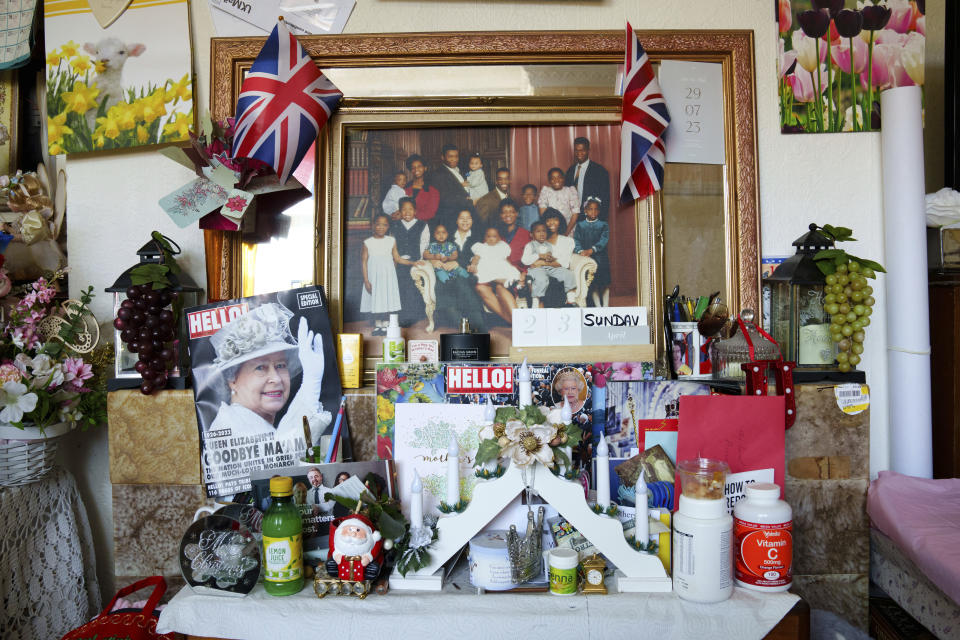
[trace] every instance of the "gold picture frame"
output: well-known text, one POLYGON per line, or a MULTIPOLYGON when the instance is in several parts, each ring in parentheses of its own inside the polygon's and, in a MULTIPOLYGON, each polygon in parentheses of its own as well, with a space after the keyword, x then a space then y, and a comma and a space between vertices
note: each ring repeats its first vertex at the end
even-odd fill
MULTIPOLYGON (((480 96, 404 95, 353 97, 347 90, 340 110, 321 134, 317 160, 316 279, 327 287, 333 325, 339 330, 341 313, 338 287, 343 285, 338 240, 343 237, 342 210, 343 171, 339 164, 337 141, 345 127, 411 123, 419 117, 421 126, 475 123, 536 123, 611 122, 619 119, 619 101, 615 96, 565 97, 564 93, 576 93, 576 87, 560 88, 547 97, 490 95, 480 96)), ((726 298, 732 309, 758 305, 760 291, 756 116, 753 33, 749 31, 642 31, 636 33, 653 61, 670 59, 720 63, 723 71, 726 164, 724 217, 726 298)), ((389 71, 405 67, 441 68, 483 66, 618 64, 623 61, 623 31, 491 32, 319 36, 299 38, 306 50, 332 77, 336 69, 381 69, 389 71)), ((662 282, 664 246, 663 213, 657 197, 637 205, 638 289, 641 303, 649 306, 654 340, 661 344, 662 282)), ((211 113, 216 120, 232 115, 243 77, 262 46, 264 38, 216 39, 211 40, 211 113)), ((239 233, 206 231, 208 295, 215 299, 238 297, 242 290, 241 247, 239 233)))

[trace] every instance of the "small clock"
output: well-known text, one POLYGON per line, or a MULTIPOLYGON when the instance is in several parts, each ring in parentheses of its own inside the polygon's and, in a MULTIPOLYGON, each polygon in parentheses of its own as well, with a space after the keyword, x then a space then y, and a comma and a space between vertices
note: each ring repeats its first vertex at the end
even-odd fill
POLYGON ((589 558, 583 561, 583 566, 585 578, 585 582, 583 588, 583 593, 588 594, 607 594, 607 589, 604 583, 604 575, 606 567, 606 562, 602 557, 595 553, 589 558))

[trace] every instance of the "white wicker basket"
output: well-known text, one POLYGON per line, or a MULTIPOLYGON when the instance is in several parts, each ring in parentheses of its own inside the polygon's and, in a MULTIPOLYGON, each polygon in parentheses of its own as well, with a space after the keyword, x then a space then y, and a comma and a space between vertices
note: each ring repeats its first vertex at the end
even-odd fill
POLYGON ((28 484, 40 479, 49 472, 53 465, 59 439, 71 429, 70 423, 58 423, 45 427, 42 433, 39 428, 27 426, 21 429, 0 422, 0 486, 16 486, 28 484))

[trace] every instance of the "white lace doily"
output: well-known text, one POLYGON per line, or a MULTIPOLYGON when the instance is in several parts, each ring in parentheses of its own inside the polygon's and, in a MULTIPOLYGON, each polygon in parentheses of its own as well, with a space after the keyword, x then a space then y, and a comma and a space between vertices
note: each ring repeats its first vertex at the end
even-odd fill
POLYGON ((0 488, 0 638, 7 640, 47 640, 59 638, 100 612, 101 606, 92 538, 85 508, 72 475, 64 469, 56 467, 41 480, 19 487, 0 488))

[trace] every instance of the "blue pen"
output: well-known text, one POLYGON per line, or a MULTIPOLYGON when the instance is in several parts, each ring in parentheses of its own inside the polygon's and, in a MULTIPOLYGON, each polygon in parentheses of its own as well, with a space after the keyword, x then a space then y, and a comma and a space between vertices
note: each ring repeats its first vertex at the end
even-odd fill
POLYGON ((325 459, 325 463, 330 463, 336 450, 336 446, 339 436, 345 409, 346 396, 343 394, 340 404, 331 439, 325 459))

